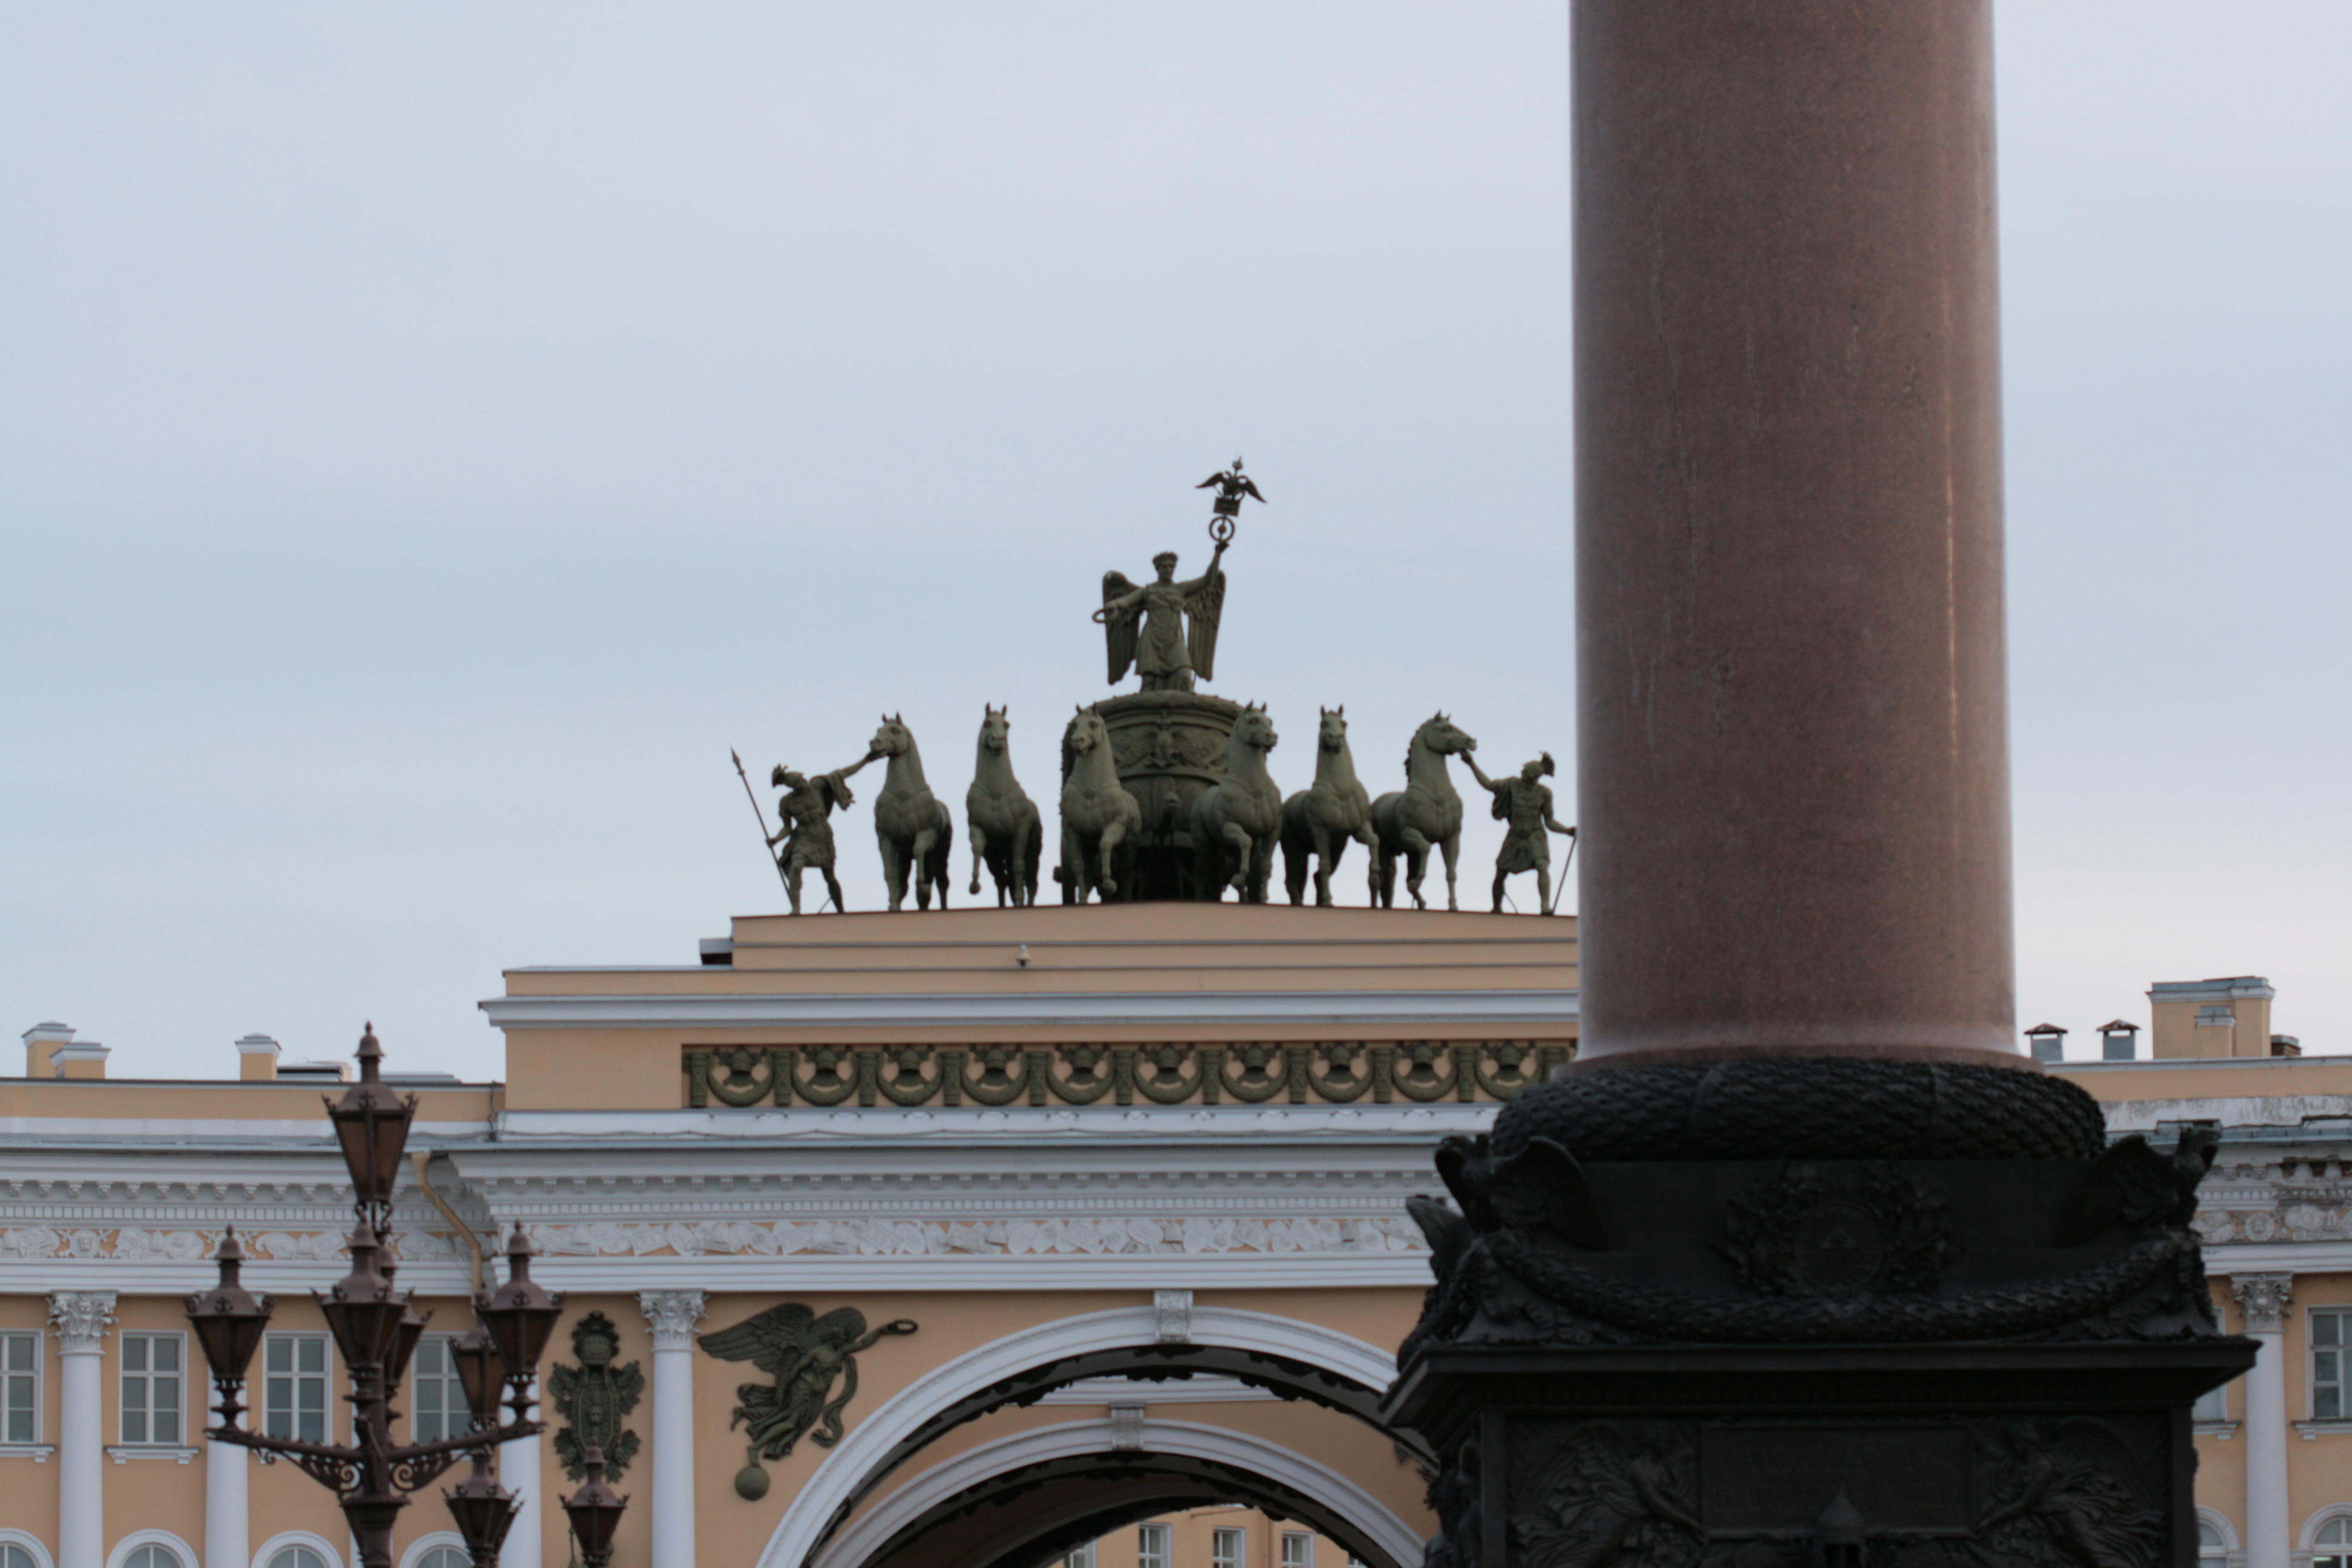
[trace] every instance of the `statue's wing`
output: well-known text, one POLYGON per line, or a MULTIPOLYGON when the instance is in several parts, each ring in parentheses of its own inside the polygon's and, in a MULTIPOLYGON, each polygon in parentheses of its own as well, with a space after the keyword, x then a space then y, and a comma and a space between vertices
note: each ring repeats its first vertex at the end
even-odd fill
POLYGON ((698 1336, 704 1352, 725 1360, 750 1361, 760 1370, 779 1378, 788 1375, 803 1360, 815 1316, 810 1308, 801 1303, 782 1303, 729 1329, 698 1336))
POLYGON ((1201 577, 1186 597, 1186 607, 1189 612, 1188 652, 1196 675, 1202 679, 1213 679, 1217 633, 1226 586, 1226 575, 1218 568, 1201 577))
POLYGON ((1244 477, 1241 482, 1241 489, 1251 496, 1264 502, 1265 499, 1253 479, 1244 477))
POLYGON ((1220 486, 1227 478, 1227 474, 1221 470, 1196 485, 1195 489, 1203 489, 1220 486))
MULTIPOLYGON (((1108 680, 1115 683, 1124 678, 1134 659, 1139 637, 1139 616, 1132 609, 1105 616, 1104 624, 1107 637, 1108 680)), ((1106 572, 1103 581, 1103 598, 1106 607, 1136 592, 1138 586, 1117 571, 1106 572)))

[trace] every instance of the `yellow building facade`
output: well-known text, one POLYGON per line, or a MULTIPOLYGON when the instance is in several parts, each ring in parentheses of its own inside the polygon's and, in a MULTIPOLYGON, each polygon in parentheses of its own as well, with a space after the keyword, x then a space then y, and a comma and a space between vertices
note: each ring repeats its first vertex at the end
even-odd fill
MULTIPOLYGON (((482 1008, 505 1042, 494 1082, 400 1077, 400 1040, 387 1040, 387 1077, 419 1100, 395 1220, 401 1280, 435 1316, 403 1406, 408 1436, 437 1435, 462 1407, 439 1350, 517 1226, 539 1249, 534 1276, 567 1297, 548 1363, 606 1368, 630 1386, 618 1564, 813 1568, 1413 1568, 1429 1531, 1426 1458, 1381 1426, 1376 1410, 1430 1276, 1405 1197, 1439 1191, 1431 1153, 1574 1054, 1579 977, 1574 920, 1402 910, 1152 904, 746 919, 673 966, 517 969, 482 1008), (862 1345, 835 1415, 775 1453, 747 1440, 775 1384, 710 1343, 791 1305, 857 1315, 862 1345)), ((202 1437, 210 1393, 182 1310, 231 1224, 248 1247, 247 1283, 278 1302, 247 1403, 276 1431, 349 1436, 330 1342, 308 1293, 340 1276, 350 1199, 318 1099, 339 1069, 287 1063, 265 1036, 238 1040, 217 1081, 142 1080, 134 1059, 47 1024, 26 1032, 26 1074, 0 1089, 0 1568, 327 1568, 352 1554, 332 1496, 300 1472, 202 1437)), ((2270 1037, 2265 987, 2226 1028, 2159 986, 2147 1058, 2057 1067, 2105 1103, 2115 1136, 2210 1122, 2222 1139, 2199 1220, 2220 1309, 2264 1346, 2258 1368, 2200 1411, 2199 1498, 2217 1564, 2289 1568, 2352 1553, 2352 1421, 2340 1352, 2352 1330, 2352 1069, 2328 1058, 2168 1051, 2168 1042, 2270 1037)), ((501 1475, 527 1504, 503 1560, 511 1568, 566 1564, 567 1417, 551 1409, 549 1434, 502 1449, 501 1475)), ((401 1568, 460 1568, 463 1549, 431 1489, 402 1519, 401 1568)))

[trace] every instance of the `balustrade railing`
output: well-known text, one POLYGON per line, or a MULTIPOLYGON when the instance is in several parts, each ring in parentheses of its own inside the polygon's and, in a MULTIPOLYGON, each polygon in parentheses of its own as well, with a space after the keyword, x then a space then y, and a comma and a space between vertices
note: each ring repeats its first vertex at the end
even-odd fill
POLYGON ((793 1046, 688 1048, 683 1055, 687 1103, 690 1108, 945 1106, 1325 1103, 1328 1104, 1507 1100, 1570 1058, 1573 1047, 1558 1042, 1499 1041, 1204 1045, 914 1046, 793 1046))

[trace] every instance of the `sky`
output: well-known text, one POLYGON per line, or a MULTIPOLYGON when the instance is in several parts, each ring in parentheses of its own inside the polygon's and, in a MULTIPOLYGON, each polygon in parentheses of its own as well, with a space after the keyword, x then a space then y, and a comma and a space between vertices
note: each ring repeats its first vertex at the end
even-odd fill
MULTIPOLYGON (((1056 5, 0 6, 0 573, 12 610, 0 668, 0 1025, 60 1020, 114 1048, 114 1077, 233 1077, 237 1036, 272 1034, 292 1061, 345 1054, 373 1019, 396 1068, 495 1076, 500 1041, 476 1008, 516 965, 695 963, 698 941, 782 903, 729 749, 753 771, 853 763, 885 710, 904 714, 957 824, 983 703, 1010 704, 1017 772, 1051 814, 1063 719, 1108 690, 1092 609, 1106 569, 1142 579, 1161 548, 1206 561, 1201 479, 1239 453, 1265 488, 1234 543, 1214 692, 1271 706, 1277 783, 1307 783, 1317 708, 1343 703, 1364 780, 1392 789, 1412 725, 1442 707, 1476 737, 1490 772, 1552 750, 1562 817, 1574 815, 1566 6, 1558 3, 1056 5)), ((2259 973, 2307 1052, 2352 1053, 2347 616, 2352 247, 2352 9, 2336 1, 2012 0, 1997 9, 2020 1026, 2145 1020, 2150 982, 2259 973)), ((851 907, 880 904, 869 774, 838 835, 851 907)), ((1464 903, 1481 908, 1500 829, 1471 803, 1464 903)))

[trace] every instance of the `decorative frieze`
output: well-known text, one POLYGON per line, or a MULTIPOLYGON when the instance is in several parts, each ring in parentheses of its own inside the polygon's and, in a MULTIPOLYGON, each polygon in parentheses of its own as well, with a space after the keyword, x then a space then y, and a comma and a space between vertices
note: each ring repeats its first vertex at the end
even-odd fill
POLYGON ((532 1224, 527 1227, 536 1248, 547 1256, 845 1255, 875 1257, 1048 1255, 1422 1252, 1427 1246, 1409 1218, 1029 1218, 972 1222, 862 1218, 810 1221, 532 1224))
MULTIPOLYGON (((188 1262, 211 1258, 222 1233, 222 1226, 169 1231, 131 1227, 34 1226, 0 1228, 0 1260, 55 1258, 188 1262)), ((343 1230, 332 1228, 311 1232, 264 1231, 239 1235, 248 1260, 332 1262, 343 1257, 348 1242, 343 1230)), ((392 1248, 403 1261, 440 1260, 461 1256, 457 1244, 448 1234, 419 1230, 398 1233, 392 1248)))
POLYGON ((688 1108, 775 1106, 963 1106, 1223 1103, 1371 1103, 1507 1100, 1570 1058, 1570 1047, 1521 1040, 1475 1042, 1347 1042, 1307 1045, 985 1047, 968 1048, 933 1046, 691 1048, 683 1053, 688 1108))

